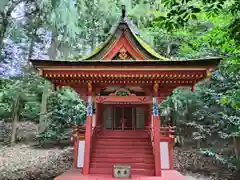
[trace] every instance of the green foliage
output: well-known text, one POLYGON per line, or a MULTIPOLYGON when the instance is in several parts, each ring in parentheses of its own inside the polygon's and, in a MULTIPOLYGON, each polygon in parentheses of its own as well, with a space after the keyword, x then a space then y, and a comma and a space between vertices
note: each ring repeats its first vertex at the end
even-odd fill
POLYGON ((209 149, 200 149, 201 153, 209 157, 213 157, 219 161, 223 164, 227 165, 229 169, 234 170, 239 170, 240 168, 240 162, 239 160, 235 160, 234 157, 227 157, 229 158, 223 157, 224 156, 218 154, 218 153, 213 151, 209 149))
POLYGON ((205 12, 212 16, 218 15, 224 11, 226 11, 234 15, 239 15, 240 7, 238 1, 239 0, 228 1, 230 0, 210 0, 212 1, 204 0, 198 1, 192 0, 184 1, 186 0, 181 1, 175 0, 164 0, 163 3, 167 11, 166 15, 158 17, 155 21, 160 22, 162 26, 170 31, 186 25, 190 20, 194 20, 197 19, 197 14, 203 12, 205 12))
MULTIPOLYGON (((37 45, 46 46, 49 54, 53 54, 60 58, 67 59, 82 56, 98 45, 106 38, 111 27, 119 18, 121 14, 121 4, 126 4, 128 17, 139 29, 142 37, 160 53, 174 59, 202 58, 210 56, 221 56, 225 58, 209 81, 205 81, 198 84, 195 92, 191 92, 189 88, 178 88, 168 97, 162 103, 159 107, 161 114, 166 119, 173 119, 177 124, 190 126, 194 128, 193 139, 200 140, 218 136, 222 138, 229 138, 240 135, 240 44, 240 36, 239 32, 240 26, 240 4, 238 0, 203 0, 199 1, 193 0, 148 0, 134 0, 128 1, 108 0, 100 1, 78 0, 74 1, 64 0, 48 0, 36 1, 22 0, 18 1, 6 0, 0 0, 0 46, 4 38, 8 38, 19 45, 19 49, 23 51, 22 58, 31 57, 37 45), (17 5, 11 2, 23 2, 25 11, 24 22, 20 22, 16 19, 7 17, 17 5), (52 37, 49 49, 38 33, 40 29, 49 30, 52 37), (31 43, 34 48, 30 48, 31 43)), ((21 106, 21 118, 38 122, 42 91, 44 80, 30 70, 22 76, 9 79, 0 79, 0 119, 11 119, 15 97, 20 96, 21 106)), ((67 130, 75 124, 84 124, 86 113, 85 103, 70 89, 60 89, 50 95, 47 107, 46 121, 49 126, 46 131, 39 135, 40 140, 54 139, 61 140, 69 137, 67 130)))
POLYGON ((25 102, 25 105, 21 114, 22 117, 27 120, 38 122, 39 118, 40 105, 40 101, 29 101, 25 102))
POLYGON ((42 133, 38 135, 39 140, 42 141, 51 139, 61 141, 59 140, 64 140, 69 138, 69 134, 66 129, 72 128, 74 125, 85 124, 86 116, 86 105, 84 101, 80 99, 79 95, 73 90, 68 88, 62 88, 52 93, 48 100, 48 104, 47 109, 48 112, 46 116, 49 125, 47 129, 42 133))
MULTIPOLYGON (((194 134, 194 139, 204 139, 210 136, 219 135, 223 138, 228 138, 234 135, 239 135, 240 120, 239 107, 239 82, 240 64, 239 57, 240 49, 238 35, 236 32, 239 26, 238 22, 239 16, 239 6, 236 6, 236 1, 229 2, 220 0, 212 1, 200 1, 197 5, 195 1, 183 1, 168 0, 164 1, 167 12, 165 17, 156 18, 151 29, 157 31, 163 27, 169 31, 170 41, 176 41, 180 42, 176 56, 181 58, 212 56, 225 56, 224 60, 219 67, 218 71, 215 71, 210 81, 199 84, 197 89, 192 97, 193 101, 189 106, 194 107, 191 115, 185 118, 185 122, 197 130, 194 134), (193 10, 192 2, 198 9, 193 10), (195 13, 194 17, 191 16, 195 13)), ((189 96, 175 92, 160 106, 161 110, 171 109, 179 120, 183 111, 180 107, 188 108, 181 105, 189 99, 189 96)))
POLYGON ((36 119, 37 116, 38 118, 39 110, 41 89, 43 84, 44 80, 38 76, 35 72, 26 72, 21 76, 11 79, 0 79, 1 83, 0 94, 0 117, 6 119, 12 118, 11 117, 13 108, 14 101, 17 96, 20 96, 20 102, 22 118, 25 119, 31 120, 36 119))

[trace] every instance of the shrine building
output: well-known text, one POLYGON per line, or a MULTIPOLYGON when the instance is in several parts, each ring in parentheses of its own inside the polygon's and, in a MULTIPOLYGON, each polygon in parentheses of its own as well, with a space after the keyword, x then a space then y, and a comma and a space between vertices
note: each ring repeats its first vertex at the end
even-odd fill
POLYGON ((216 58, 184 60, 171 60, 160 55, 142 40, 134 29, 132 23, 128 22, 123 13, 123 16, 118 24, 112 28, 108 37, 90 56, 74 61, 46 60, 40 60, 34 59, 30 60, 34 67, 40 71, 41 76, 49 80, 57 88, 68 86, 74 89, 79 93, 79 96, 87 102, 87 117, 85 126, 79 126, 75 128, 74 145, 74 156, 73 169, 60 176, 56 177, 55 180, 103 179, 121 176, 136 177, 143 179, 147 179, 157 175, 159 180, 184 180, 185 178, 174 169, 173 154, 173 128, 169 127, 160 127, 160 121, 158 109, 158 105, 164 99, 176 88, 182 86, 194 87, 196 83, 208 77, 210 72, 219 64, 221 58, 216 58))

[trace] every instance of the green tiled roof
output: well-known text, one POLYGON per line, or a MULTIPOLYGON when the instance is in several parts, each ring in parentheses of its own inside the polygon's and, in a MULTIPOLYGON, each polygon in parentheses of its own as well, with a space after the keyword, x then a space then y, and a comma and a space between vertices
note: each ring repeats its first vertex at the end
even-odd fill
POLYGON ((146 51, 148 51, 151 55, 156 57, 160 60, 169 60, 169 59, 163 56, 162 56, 153 49, 152 50, 151 46, 144 42, 141 38, 136 35, 134 35, 136 39, 146 51))
POLYGON ((91 54, 84 57, 79 60, 83 60, 88 59, 97 54, 102 50, 112 37, 111 33, 104 42, 98 45, 95 49, 91 54))
MULTIPOLYGON (((134 38, 140 45, 144 49, 152 56, 157 60, 169 60, 169 59, 163 56, 158 53, 153 49, 152 49, 150 45, 149 45, 140 38, 137 34, 137 28, 131 23, 126 21, 123 23, 126 23, 130 30, 134 38)), ((80 61, 83 60, 87 60, 96 55, 100 52, 101 52, 111 39, 116 31, 118 27, 119 23, 117 24, 115 24, 111 29, 109 33, 109 35, 105 41, 96 47, 94 51, 91 54, 81 58, 76 57, 75 59, 80 61)))

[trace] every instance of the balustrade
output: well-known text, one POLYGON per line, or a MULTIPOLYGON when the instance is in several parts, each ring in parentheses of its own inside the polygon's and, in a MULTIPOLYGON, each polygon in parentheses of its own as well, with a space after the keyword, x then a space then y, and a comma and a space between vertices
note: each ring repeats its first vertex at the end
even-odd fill
POLYGON ((174 136, 176 128, 175 126, 166 126, 164 127, 160 127, 160 138, 163 137, 175 138, 174 137, 174 136))
POLYGON ((85 131, 86 129, 84 125, 75 125, 73 129, 71 138, 71 142, 74 143, 74 141, 78 140, 79 139, 85 138, 85 131))

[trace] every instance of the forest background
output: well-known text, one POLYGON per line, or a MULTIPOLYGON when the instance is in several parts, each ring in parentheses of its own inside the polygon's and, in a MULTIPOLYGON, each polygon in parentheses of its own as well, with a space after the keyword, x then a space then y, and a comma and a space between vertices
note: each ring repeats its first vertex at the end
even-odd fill
POLYGON ((211 156, 228 165, 229 169, 240 170, 240 52, 240 3, 236 0, 121 0, 0 0, 0 121, 12 123, 10 135, 6 137, 6 128, 0 127, 0 137, 12 145, 20 141, 17 135, 17 122, 31 121, 39 125, 36 140, 42 143, 47 140, 61 141, 69 138, 68 128, 75 124, 84 123, 86 108, 85 104, 72 89, 64 88, 54 91, 50 83, 40 77, 30 64, 29 59, 60 59, 78 60, 91 52, 106 39, 111 28, 121 17, 121 5, 125 3, 127 10, 127 17, 135 25, 139 32, 139 36, 161 54, 173 60, 215 57, 222 57, 223 59, 210 78, 197 84, 194 92, 187 88, 178 88, 159 105, 162 122, 171 119, 177 125, 177 142, 183 146, 185 140, 190 139, 196 142, 196 146, 203 154, 211 156), (232 147, 231 153, 222 153, 225 147, 232 147), (191 128, 191 134, 184 134, 186 128, 191 128))

